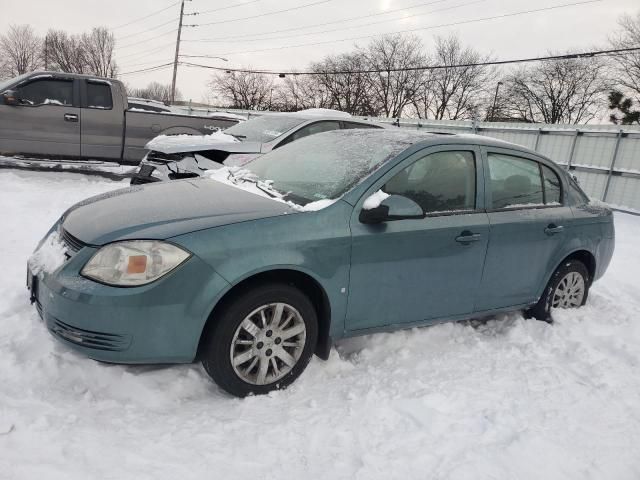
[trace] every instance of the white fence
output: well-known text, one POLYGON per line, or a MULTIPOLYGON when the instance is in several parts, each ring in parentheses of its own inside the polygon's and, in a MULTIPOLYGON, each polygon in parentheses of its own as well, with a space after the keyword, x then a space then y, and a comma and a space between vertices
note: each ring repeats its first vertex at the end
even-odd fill
MULTIPOLYGON (((401 128, 408 128, 440 132, 471 133, 492 137, 519 144, 536 151, 564 166, 576 176, 585 192, 591 197, 608 203, 615 208, 634 213, 640 213, 640 127, 607 125, 560 125, 492 122, 416 120, 410 119, 368 118, 371 120, 395 125, 401 128)), ((240 110, 224 110, 230 113, 235 113, 250 118, 267 112, 240 110)), ((199 109, 193 109, 193 113, 205 113, 199 109)))
POLYGON ((640 128, 631 126, 585 125, 576 126, 537 124, 449 121, 421 121, 409 120, 391 121, 387 119, 377 119, 378 121, 389 122, 403 128, 409 128, 458 133, 473 133, 500 139, 522 145, 550 158, 571 171, 578 179, 582 187, 589 196, 607 202, 617 209, 640 213, 640 128))

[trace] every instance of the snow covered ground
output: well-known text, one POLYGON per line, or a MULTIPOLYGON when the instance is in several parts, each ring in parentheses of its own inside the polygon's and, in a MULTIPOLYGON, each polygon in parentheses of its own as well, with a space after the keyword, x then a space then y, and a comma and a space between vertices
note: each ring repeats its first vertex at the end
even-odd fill
POLYGON ((616 213, 617 248, 609 273, 593 287, 586 308, 557 312, 555 325, 525 320, 518 314, 504 315, 482 323, 451 324, 356 339, 341 343, 326 363, 315 358, 298 382, 287 391, 241 400, 228 397, 212 384, 200 366, 123 366, 100 364, 71 352, 52 339, 29 304, 25 287, 25 263, 35 244, 64 209, 84 197, 127 185, 68 173, 0 172, 0 385, 0 479, 190 479, 194 478, 335 479, 639 479, 640 475, 640 260, 640 217, 616 213))

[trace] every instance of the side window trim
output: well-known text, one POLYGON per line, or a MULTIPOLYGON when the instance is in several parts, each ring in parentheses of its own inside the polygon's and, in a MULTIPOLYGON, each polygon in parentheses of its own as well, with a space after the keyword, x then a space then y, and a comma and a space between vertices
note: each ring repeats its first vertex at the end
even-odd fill
POLYGON ((61 76, 49 76, 51 77, 28 78, 17 84, 13 88, 17 90, 36 82, 47 81, 62 81, 71 83, 72 87, 72 105, 60 105, 53 103, 44 103, 32 105, 28 104, 20 104, 19 107, 35 108, 45 106, 50 106, 66 108, 79 108, 79 93, 77 83, 77 79, 61 76))
POLYGON ((529 154, 515 150, 504 149, 497 147, 491 147, 481 146, 483 170, 486 174, 484 181, 485 198, 484 199, 485 210, 487 213, 498 212, 511 211, 530 210, 552 208, 558 208, 566 206, 565 184, 563 183, 562 176, 558 174, 554 168, 542 159, 529 154), (532 161, 537 163, 542 187, 544 205, 537 205, 499 208, 495 209, 491 208, 492 195, 491 184, 490 171, 488 163, 488 158, 491 153, 499 155, 507 155, 526 160, 532 161), (560 186, 560 205, 547 205, 544 181, 544 176, 542 172, 542 165, 546 166, 558 177, 560 186))
POLYGON ((109 92, 111 96, 111 108, 93 108, 89 106, 88 101, 88 84, 91 83, 105 85, 110 87, 109 83, 99 80, 91 81, 87 79, 80 79, 80 94, 81 99, 80 104, 83 109, 112 111, 114 107, 114 102, 113 93, 111 88, 109 88, 109 92))
POLYGON ((444 144, 425 147, 410 154, 380 176, 377 181, 372 184, 357 202, 355 211, 359 211, 366 198, 381 189, 390 179, 422 158, 428 155, 448 151, 461 151, 470 152, 474 155, 475 173, 475 208, 463 210, 436 212, 426 213, 424 218, 428 218, 470 214, 485 213, 485 196, 484 161, 481 150, 478 145, 470 144, 444 144))

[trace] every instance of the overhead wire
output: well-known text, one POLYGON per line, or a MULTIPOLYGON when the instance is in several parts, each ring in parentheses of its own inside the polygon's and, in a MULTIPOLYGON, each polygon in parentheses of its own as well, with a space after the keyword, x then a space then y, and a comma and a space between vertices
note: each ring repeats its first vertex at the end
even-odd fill
POLYGON ((185 15, 185 16, 190 15, 188 16, 195 15, 202 15, 210 13, 222 11, 226 10, 240 7, 251 4, 256 3, 263 0, 252 0, 250 1, 238 4, 213 9, 197 12, 186 14, 185 15))
POLYGON ((167 10, 181 3, 177 1, 168 6, 147 15, 130 21, 126 23, 110 28, 112 30, 119 29, 130 25, 147 19, 158 14, 167 10))
POLYGON ((183 26, 194 27, 199 27, 231 23, 274 15, 287 12, 294 11, 318 5, 329 3, 334 0, 319 0, 317 1, 280 10, 258 14, 250 16, 218 21, 199 24, 185 25, 183 26))
POLYGON ((337 39, 292 45, 288 45, 251 50, 219 53, 220 56, 228 56, 269 51, 273 51, 294 48, 323 45, 327 44, 366 39, 377 37, 385 34, 390 35, 394 34, 409 33, 439 28, 463 25, 530 14, 589 4, 602 2, 604 0, 585 0, 576 2, 540 8, 478 18, 441 24, 394 31, 392 32, 380 33, 337 39))
POLYGON ((640 46, 627 48, 571 53, 559 55, 553 55, 505 60, 498 60, 450 65, 426 65, 411 67, 402 67, 386 69, 370 69, 326 71, 290 71, 259 69, 250 69, 219 67, 197 64, 189 62, 180 62, 180 65, 230 72, 247 73, 253 73, 284 76, 306 76, 323 75, 346 74, 358 74, 379 73, 413 71, 422 71, 458 68, 466 68, 484 66, 492 66, 512 64, 528 63, 540 61, 556 61, 574 59, 591 58, 601 56, 618 56, 640 51, 640 46))

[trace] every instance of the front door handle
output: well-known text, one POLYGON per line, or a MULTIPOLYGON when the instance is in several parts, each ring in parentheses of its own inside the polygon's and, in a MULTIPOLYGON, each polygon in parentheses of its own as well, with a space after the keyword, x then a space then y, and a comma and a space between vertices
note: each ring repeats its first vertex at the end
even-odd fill
POLYGON ((564 227, 552 223, 547 226, 544 230, 545 234, 549 235, 550 236, 560 233, 564 230, 564 227))
POLYGON ((473 242, 479 241, 481 238, 481 234, 473 233, 469 231, 463 231, 460 235, 455 238, 456 242, 463 244, 467 244, 473 242))
POLYGON ((78 122, 78 115, 76 114, 64 114, 64 120, 68 122, 78 122))

